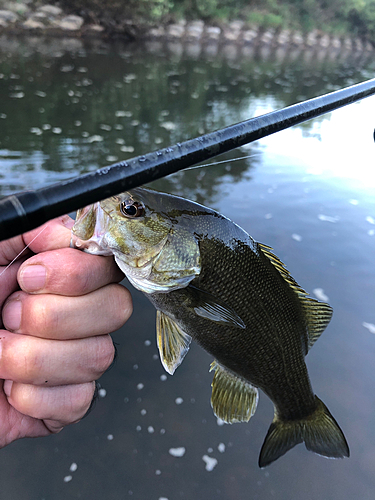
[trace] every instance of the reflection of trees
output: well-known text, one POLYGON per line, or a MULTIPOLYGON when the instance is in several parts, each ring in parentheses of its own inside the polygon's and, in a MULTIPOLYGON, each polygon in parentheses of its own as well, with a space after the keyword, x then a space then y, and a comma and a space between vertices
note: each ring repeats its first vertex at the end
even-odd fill
POLYGON ((222 192, 220 185, 223 182, 230 184, 239 182, 249 175, 249 171, 255 166, 260 157, 256 155, 252 156, 248 149, 246 153, 240 150, 234 150, 234 151, 224 154, 206 163, 210 165, 205 167, 189 169, 161 179, 150 184, 150 186, 158 190, 169 192, 191 199, 202 204, 213 205, 219 192, 222 192), (235 161, 237 159, 246 156, 251 156, 248 158, 235 161), (227 161, 224 163, 216 163, 216 162, 227 161))
MULTIPOLYGON (((183 55, 172 55, 164 52, 150 53, 143 47, 74 45, 66 50, 60 47, 36 44, 34 49, 25 42, 7 46, 7 50, 0 54, 0 92, 2 103, 0 126, 0 149, 22 152, 23 159, 37 150, 44 161, 38 166, 57 177, 60 172, 73 176, 105 165, 179 142, 251 117, 271 95, 273 104, 278 108, 309 98, 362 79, 360 59, 349 64, 346 59, 296 56, 255 53, 252 58, 240 57, 233 60, 220 55, 213 59, 204 55, 194 59, 183 55)), ((220 179, 228 175, 229 182, 237 182, 253 162, 248 160, 228 170, 228 165, 219 165, 204 172, 192 170, 165 181, 164 185, 190 192, 202 190, 202 197, 210 199, 215 196, 215 186, 220 179)), ((310 131, 311 121, 302 126, 310 131)), ((27 169, 34 167, 29 160, 27 169)), ((20 162, 18 168, 22 169, 26 167, 20 162)))

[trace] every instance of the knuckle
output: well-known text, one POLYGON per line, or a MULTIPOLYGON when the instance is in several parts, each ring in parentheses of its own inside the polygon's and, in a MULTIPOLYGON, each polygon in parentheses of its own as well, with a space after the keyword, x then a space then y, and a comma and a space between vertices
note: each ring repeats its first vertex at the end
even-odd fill
POLYGON ((48 268, 46 289, 50 292, 65 293, 68 295, 73 295, 90 292, 92 277, 92 270, 78 250, 69 248, 66 248, 61 250, 57 250, 47 256, 45 264, 48 268))
POLYGON ((30 385, 14 384, 12 390, 12 402, 18 411, 35 419, 51 421, 50 429, 51 431, 53 426, 56 430, 60 430, 63 426, 77 422, 83 417, 91 403, 95 387, 95 383, 91 383, 53 387, 43 387, 30 385))
POLYGON ((22 301, 22 319, 20 333, 24 333, 32 335, 34 334, 39 337, 44 337, 47 333, 55 330, 59 322, 59 318, 56 310, 55 297, 48 295, 26 295, 26 293, 22 301))
POLYGON ((2 366, 8 375, 8 378, 22 382, 28 383, 31 381, 38 381, 43 370, 43 357, 40 352, 40 351, 28 337, 23 337, 16 334, 12 337, 7 342, 3 343, 2 366))
POLYGON ((38 332, 40 336, 47 332, 56 328, 57 324, 57 318, 54 313, 52 305, 50 300, 41 300, 41 298, 37 296, 30 296, 30 303, 28 308, 26 303, 26 316, 29 321, 28 329, 27 329, 29 333, 38 332))
MULTIPOLYGON (((80 293, 84 294, 91 290, 91 285, 92 277, 91 270, 85 264, 76 260, 77 256, 74 254, 75 259, 68 259, 64 271, 64 280, 61 280, 61 276, 57 278, 59 278, 59 285, 64 289, 69 285, 70 293, 75 294, 80 293)), ((75 252, 75 250, 71 250, 75 252)))
POLYGON ((69 423, 73 423, 77 422, 82 419, 85 414, 90 406, 94 395, 95 387, 94 381, 89 383, 85 383, 74 387, 70 395, 68 408, 69 406, 70 410, 67 418, 68 418, 69 423))
POLYGON ((40 400, 40 389, 37 387, 32 385, 19 383, 14 382, 12 387, 11 398, 12 402, 12 406, 16 408, 19 412, 30 417, 38 419, 43 416, 43 407, 40 400))
POLYGON ((96 344, 95 348, 96 352, 93 358, 93 363, 92 370, 94 374, 96 380, 98 378, 109 368, 113 361, 115 353, 115 350, 112 339, 109 335, 103 335, 96 338, 96 344))
POLYGON ((74 264, 69 271, 68 278, 71 285, 80 293, 84 294, 90 292, 92 288, 92 268, 88 266, 79 263, 74 264))
POLYGON ((113 317, 115 320, 116 328, 120 328, 130 317, 133 311, 133 307, 131 294, 127 289, 120 285, 112 285, 115 287, 113 295, 113 299, 111 303, 113 310, 113 317))

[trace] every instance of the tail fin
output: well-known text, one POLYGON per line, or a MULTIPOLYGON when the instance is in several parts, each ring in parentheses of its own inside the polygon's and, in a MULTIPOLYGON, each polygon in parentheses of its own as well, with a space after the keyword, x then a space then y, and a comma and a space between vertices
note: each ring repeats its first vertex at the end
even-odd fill
POLYGON ((268 431, 261 450, 259 460, 259 467, 265 467, 283 455, 297 444, 304 442, 307 449, 325 457, 332 458, 340 458, 349 457, 349 448, 344 435, 337 423, 323 402, 315 395, 317 407, 313 414, 301 420, 295 420, 283 421, 276 415, 268 431))

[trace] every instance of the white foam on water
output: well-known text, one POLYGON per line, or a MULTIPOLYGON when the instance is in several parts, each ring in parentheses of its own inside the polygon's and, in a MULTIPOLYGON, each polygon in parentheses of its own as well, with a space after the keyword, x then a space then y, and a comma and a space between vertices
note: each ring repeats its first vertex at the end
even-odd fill
POLYGON ((325 294, 323 289, 321 288, 315 288, 313 291, 313 293, 318 300, 321 300, 327 302, 329 301, 329 297, 325 294))
POLYGON ((294 239, 294 240, 299 242, 302 241, 302 236, 299 235, 295 233, 292 234, 292 239, 294 239))
POLYGON ((364 322, 363 321, 362 326, 363 326, 368 329, 370 333, 375 334, 375 324, 364 322))
POLYGON ((107 393, 106 389, 102 388, 98 390, 98 395, 102 398, 104 398, 105 397, 107 393))
POLYGON ((212 457, 210 457, 207 455, 203 455, 202 459, 206 464, 205 468, 207 471, 211 471, 214 469, 218 462, 218 460, 212 457))
POLYGON ((319 220, 328 222, 335 223, 339 221, 339 217, 337 216, 332 217, 332 216, 321 214, 319 214, 318 217, 319 220))
POLYGON ((175 448, 170 448, 169 450, 169 454, 175 457, 183 457, 186 451, 185 447, 179 447, 175 448))

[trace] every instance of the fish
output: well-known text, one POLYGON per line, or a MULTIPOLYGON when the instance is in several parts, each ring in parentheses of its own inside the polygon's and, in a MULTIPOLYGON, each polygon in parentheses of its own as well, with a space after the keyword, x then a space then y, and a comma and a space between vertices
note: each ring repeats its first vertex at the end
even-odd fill
POLYGON ((349 448, 344 434, 326 406, 313 392, 304 358, 330 322, 333 310, 329 305, 312 298, 301 288, 269 246, 257 242, 238 225, 216 211, 181 197, 141 187, 130 190, 79 210, 72 232, 72 246, 96 255, 113 255, 117 264, 134 287, 142 291, 156 308, 156 333, 161 362, 168 373, 172 375, 185 357, 192 339, 214 358, 210 368, 213 373, 211 404, 215 415, 227 423, 248 422, 256 410, 260 388, 274 404, 274 417, 260 451, 259 467, 266 467, 302 441, 308 450, 329 458, 349 458, 349 448))

